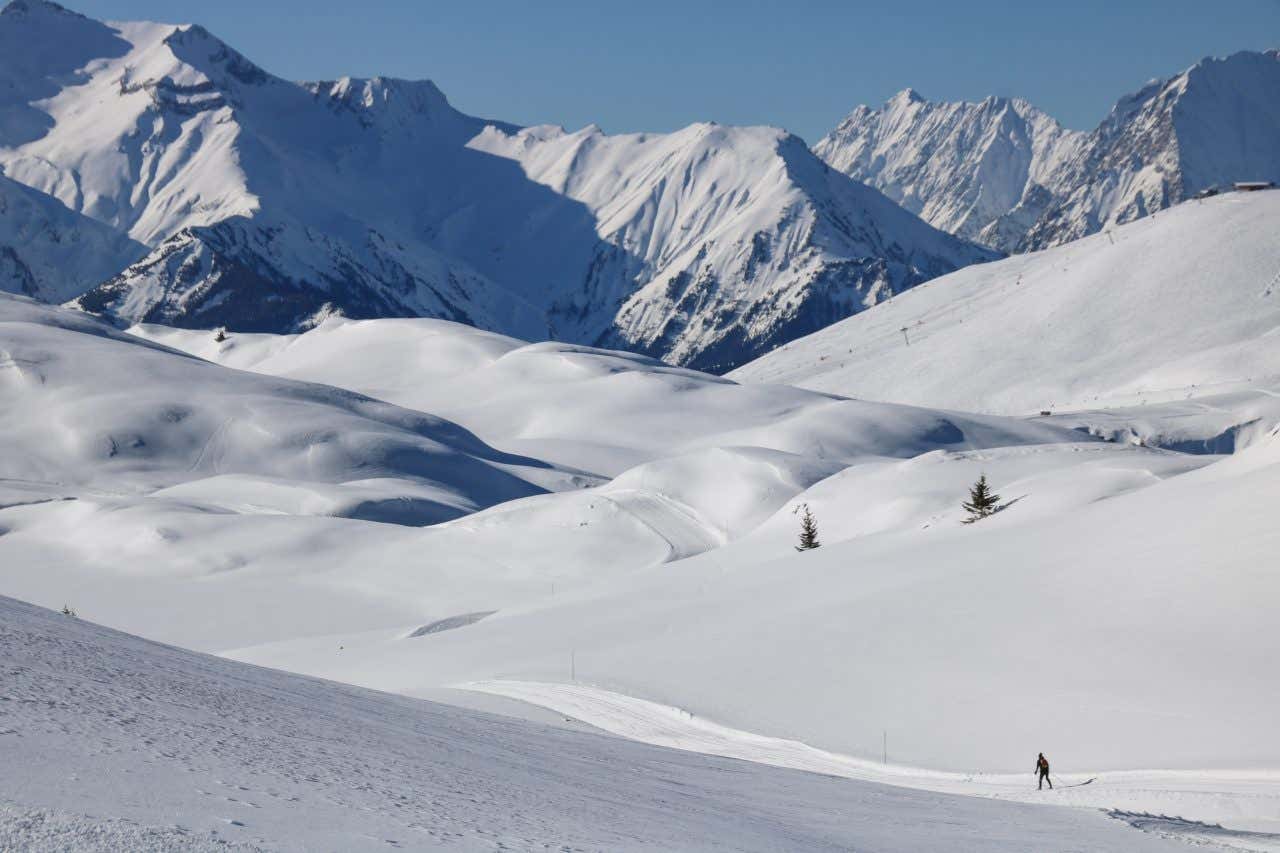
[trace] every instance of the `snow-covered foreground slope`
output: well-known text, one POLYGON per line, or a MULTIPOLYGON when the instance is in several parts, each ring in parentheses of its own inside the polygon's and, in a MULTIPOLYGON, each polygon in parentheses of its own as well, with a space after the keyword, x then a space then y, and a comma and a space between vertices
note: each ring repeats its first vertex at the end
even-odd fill
POLYGON ((1224 435, 1223 449, 1248 443, 1280 418, 1280 251, 1280 192, 1229 195, 1185 203, 1151 218, 1057 248, 955 273, 859 316, 792 343, 732 374, 742 381, 791 383, 852 396, 1009 414, 1110 408, 1115 411, 1074 415, 1067 423, 1171 445, 1209 441, 1224 435))
POLYGON ((162 646, 0 597, 0 646, 5 662, 0 729, 7 769, 0 777, 0 843, 11 849, 52 850, 169 849, 599 849, 984 851, 1069 850, 1162 851, 1178 846, 1101 815, 904 790, 674 751, 318 681, 162 646))
POLYGON ((1209 188, 1228 186, 1235 181, 1280 181, 1280 50, 1205 59, 1169 79, 1154 80, 1120 100, 1099 127, 1090 133, 1067 131, 1029 103, 994 97, 978 103, 932 103, 907 89, 876 110, 861 105, 815 146, 815 152, 835 168, 879 189, 939 228, 1006 251, 1026 251, 1058 245, 1161 210, 1209 188))
POLYGON ((935 771, 828 752, 793 740, 764 736, 723 726, 678 708, 629 697, 584 684, 491 681, 465 685, 471 691, 523 701, 533 707, 548 709, 630 739, 701 753, 922 790, 1042 804, 1102 810, 1138 828, 1219 850, 1280 851, 1275 815, 1280 812, 1280 774, 1275 771, 1144 771, 1051 773, 1052 789, 1028 786, 1026 773, 990 774, 935 771), (1181 816, 1195 814, 1199 820, 1181 816), (1222 826, 1222 820, 1237 828, 1222 826))
POLYGON ((574 134, 544 127, 525 130, 461 114, 432 83, 378 78, 296 83, 274 77, 198 26, 96 22, 41 0, 21 0, 0 12, 0 166, 4 174, 152 251, 127 268, 121 260, 97 282, 64 282, 55 294, 121 320, 277 332, 305 328, 335 310, 354 317, 437 316, 525 337, 627 345, 674 362, 725 369, 944 272, 993 257, 992 253, 936 230, 870 189, 828 168, 797 138, 777 129, 695 125, 671 134, 607 136, 592 127, 574 134))

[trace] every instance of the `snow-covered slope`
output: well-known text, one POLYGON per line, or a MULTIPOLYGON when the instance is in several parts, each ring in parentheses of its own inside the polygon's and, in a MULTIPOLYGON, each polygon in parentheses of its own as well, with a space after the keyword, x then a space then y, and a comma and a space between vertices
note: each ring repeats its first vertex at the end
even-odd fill
POLYGON ((930 103, 908 89, 877 110, 859 107, 815 147, 815 151, 836 168, 878 188, 941 229, 1008 251, 1028 251, 1061 244, 1169 207, 1205 189, 1243 181, 1280 181, 1280 50, 1206 59, 1169 79, 1155 80, 1120 100, 1099 127, 1090 133, 1068 131, 1024 101, 990 98, 980 103, 930 103))
MULTIPOLYGON (((787 386, 740 383, 627 354, 556 343, 530 344, 442 320, 329 320, 300 335, 213 334, 148 326, 129 336, 78 313, 2 296, 9 322, 0 323, 9 368, 0 370, 6 469, 0 476, 0 553, 5 593, 181 644, 298 671, 421 696, 478 680, 485 691, 559 707, 618 732, 715 750, 704 735, 671 734, 669 707, 684 707, 743 758, 831 751, 836 757, 801 767, 863 771, 888 740, 895 762, 943 769, 947 790, 1026 797, 1027 758, 1042 748, 1074 782, 1086 771, 1162 768, 1043 796, 1050 802, 1178 813, 1238 829, 1274 832, 1277 758, 1269 737, 1276 682, 1257 676, 1278 653, 1269 604, 1277 593, 1266 558, 1277 546, 1272 507, 1279 436, 1259 436, 1229 459, 1095 440, 1070 420, 975 415, 854 400, 787 386), (1003 501, 1001 512, 977 525, 961 524, 966 488, 985 472, 1003 501), (432 488, 454 519, 424 528, 384 522, 432 488), (820 551, 796 554, 796 510, 807 503, 818 519, 820 551), (534 493, 468 513, 491 494, 480 474, 534 493), (269 377, 181 355, 180 347, 269 377), (991 770, 1022 773, 991 782, 968 775, 991 770), (376 501, 379 514, 340 510, 376 501)), ((1221 198, 1122 228, 1115 249, 1143 247, 1136 234, 1214 210, 1246 240, 1265 196, 1221 198)), ((1210 368, 1228 333, 1266 362, 1235 318, 1188 349, 1210 368)), ((1189 248, 1224 236, 1196 220, 1179 236, 1189 248)), ((929 788, 940 776, 918 769, 886 774, 929 788)), ((1205 314, 1192 286, 1170 298, 1205 314)), ((1089 299, 1060 306, 1091 319, 1089 299)), ((1232 258, 1271 263, 1240 244, 1232 258)))
POLYGON ((912 89, 906 89, 875 110, 861 105, 813 147, 815 152, 837 170, 868 183, 939 229, 1006 250, 1015 248, 1022 234, 1009 232, 1010 222, 1003 223, 1003 231, 990 227, 1020 204, 1026 207, 1058 165, 1074 156, 1086 135, 1065 128, 1024 100, 992 97, 980 102, 935 103, 926 100, 912 89))
POLYGON ((9 590, 48 603, 70 592, 93 601, 98 618, 206 649, 393 624, 401 633, 440 619, 512 606, 713 549, 746 535, 797 494, 850 464, 927 452, 1062 442, 1074 434, 1052 426, 847 400, 798 389, 745 386, 628 354, 517 341, 439 320, 329 321, 301 336, 233 335, 219 345, 210 334, 149 327, 165 340, 225 348, 229 360, 296 376, 278 379, 220 367, 119 333, 81 313, 0 297, 4 466, 0 471, 1 539, 9 590), (381 377, 396 380, 373 388, 410 409, 306 381, 325 374, 355 389, 381 377), (153 600, 161 588, 177 596, 174 607, 151 607, 145 624, 136 623, 138 600, 153 600))
MULTIPOLYGON (((426 524, 545 490, 540 484, 571 479, 542 462, 497 452, 454 423, 336 389, 228 370, 130 337, 76 313, 0 293, 0 478, 60 497, 82 490, 141 495, 203 478, 239 475, 319 489, 329 500, 314 504, 317 513, 378 517, 380 502, 426 524), (345 500, 342 485, 353 487, 345 500)), ((256 500, 270 506, 269 486, 260 485, 256 500)))
POLYGON ((23 294, 55 303, 69 299, 100 283, 146 252, 146 248, 109 227, 68 209, 58 200, 9 179, 0 170, 0 291, 23 294))
POLYGON ((1277 340, 1280 313, 1280 192, 1259 192, 1187 202, 1153 217, 1056 248, 954 273, 863 314, 788 345, 732 374, 743 381, 791 383, 853 396, 1007 414, 1109 408, 1115 411, 1078 417, 1070 423, 1114 435, 1130 435, 1167 445, 1233 436, 1223 449, 1245 444, 1280 420, 1280 347, 1277 340))
POLYGON ((3 736, 7 772, 0 774, 0 847, 17 850, 412 850, 575 849, 1002 851, 1087 846, 1089 850, 1154 852, 1175 849, 1173 842, 1140 833, 1106 816, 906 790, 679 752, 334 684, 181 651, 0 597, 0 652, 5 660, 3 736))
POLYGON ((151 253, 79 299, 78 306, 121 319, 253 331, 292 331, 337 310, 352 317, 433 316, 533 339, 550 337, 588 344, 624 344, 674 362, 725 369, 927 279, 992 255, 923 224, 874 192, 829 170, 796 138, 775 129, 695 125, 673 134, 608 137, 593 128, 572 134, 546 128, 519 129, 457 113, 432 83, 374 78, 299 84, 275 78, 198 26, 98 23, 41 0, 19 0, 0 14, 0 74, 9 85, 0 125, 0 163, 7 175, 150 247, 151 253))
MULTIPOLYGON (((777 515, 779 521, 717 551, 509 612, 416 643, 378 632, 243 650, 236 657, 406 692, 477 679, 561 684, 577 683, 684 709, 701 720, 870 760, 880 759, 885 737, 895 763, 967 773, 1019 771, 1041 749, 1076 780, 1104 770, 1272 770, 1269 783, 1175 805, 1185 817, 1275 833, 1277 745, 1268 734, 1280 684, 1265 675, 1280 649, 1269 604, 1280 592, 1269 556, 1280 543, 1270 508, 1277 495, 1277 433, 1226 461, 1116 445, 1061 446, 1003 453, 932 454, 883 470, 855 468, 800 495, 777 515), (984 470, 1008 506, 991 519, 964 526, 956 497, 984 470), (811 504, 825 544, 815 552, 796 555, 794 505, 811 504)), ((1162 810, 1162 791, 1148 790, 1145 810, 1162 810)))
POLYGON ((723 447, 757 447, 808 458, 849 462, 865 456, 907 457, 941 447, 984 447, 1065 440, 1069 432, 1013 420, 847 400, 794 388, 743 385, 703 373, 665 365, 643 356, 548 342, 528 344, 444 321, 424 319, 355 321, 333 318, 302 335, 232 335, 219 344, 210 333, 145 325, 132 328, 134 334, 231 366, 284 377, 332 384, 418 410, 436 413, 462 425, 495 447, 611 478, 637 465, 677 455, 723 447))

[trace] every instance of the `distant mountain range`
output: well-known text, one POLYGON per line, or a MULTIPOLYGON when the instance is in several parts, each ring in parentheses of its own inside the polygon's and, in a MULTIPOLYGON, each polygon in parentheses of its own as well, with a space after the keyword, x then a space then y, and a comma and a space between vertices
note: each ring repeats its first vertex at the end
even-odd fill
POLYGON ((1099 127, 1088 133, 1068 130, 1030 104, 1017 99, 989 98, 979 103, 931 103, 909 88, 876 110, 861 105, 813 148, 831 166, 876 188, 938 228, 1007 252, 1029 251, 1057 245, 1171 206, 1202 190, 1239 181, 1280 181, 1280 50, 1262 53, 1242 52, 1224 59, 1205 59, 1175 77, 1153 81, 1119 101, 1099 127))
POLYGON ((782 129, 697 124, 669 134, 606 135, 597 128, 522 127, 463 115, 432 82, 378 79, 296 83, 274 77, 199 26, 98 22, 43 0, 11 0, 0 21, 0 288, 74 305, 120 322, 278 332, 307 329, 328 315, 441 317, 521 337, 625 348, 701 369, 724 371, 932 278, 1009 251, 1049 245, 1174 202, 1208 182, 1239 177, 1274 177, 1276 155, 1275 54, 1249 54, 1207 63, 1125 101, 1094 135, 1066 131, 1022 101, 934 106, 907 92, 876 112, 862 107, 814 149, 782 129))
POLYGON ((779 130, 695 125, 675 133, 607 136, 592 127, 575 133, 480 120, 455 111, 432 83, 379 79, 296 84, 272 76, 198 26, 100 23, 40 0, 14 0, 0 14, 0 164, 8 178, 51 196, 98 231, 111 230, 144 249, 97 280, 69 284, 57 272, 30 261, 20 240, 9 247, 26 271, 4 286, 63 299, 122 321, 266 331, 303 329, 325 315, 442 317, 525 337, 627 347, 683 364, 723 370, 930 278, 995 255, 928 226, 871 189, 827 168, 799 139, 779 130))

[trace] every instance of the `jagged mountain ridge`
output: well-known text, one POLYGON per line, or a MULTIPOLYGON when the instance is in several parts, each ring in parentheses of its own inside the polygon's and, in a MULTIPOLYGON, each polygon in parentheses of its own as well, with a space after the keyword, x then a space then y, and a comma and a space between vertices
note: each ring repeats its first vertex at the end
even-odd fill
POLYGON ((1069 158, 1081 144, 1084 134, 1069 130, 1024 100, 991 97, 979 102, 933 103, 911 89, 905 89, 877 110, 861 105, 813 147, 815 152, 834 168, 877 187, 888 196, 942 230, 1002 248, 1010 248, 988 230, 993 222, 1011 211, 1033 188, 1042 184, 1057 163, 1069 158))
POLYGON ((956 243, 875 192, 822 165, 799 138, 775 128, 698 124, 670 134, 607 135, 592 126, 572 134, 549 126, 511 132, 490 126, 470 146, 520 163, 529 177, 586 206, 609 249, 598 257, 581 287, 564 292, 553 304, 551 318, 556 335, 629 349, 715 370, 854 313, 947 270, 992 257, 972 247, 956 243))
POLYGON ((1280 181, 1280 50, 1204 59, 1176 76, 1151 82, 1120 100, 1097 129, 1087 133, 1068 130, 1025 101, 991 97, 979 103, 931 103, 907 89, 876 110, 860 105, 813 149, 833 167, 878 188, 937 227, 1007 252, 1032 251, 1063 243, 1168 207, 1205 189, 1241 180, 1280 181))
POLYGON ((1118 103, 1076 156, 1058 165, 1047 180, 1055 199, 1019 244, 1018 250, 1032 250, 1066 242, 1162 210, 1208 188, 1230 185, 1234 181, 1280 181, 1280 49, 1263 52, 1240 52, 1226 58, 1207 58, 1168 80, 1154 81, 1118 103))
POLYGON ((535 166, 532 148, 565 147, 546 129, 525 130, 460 114, 431 82, 370 79, 298 84, 272 76, 198 26, 99 23, 42 0, 13 0, 0 15, 0 71, 9 84, 10 100, 0 103, 0 164, 7 175, 150 247, 149 254, 78 299, 78 306, 126 321, 278 332, 304 328, 334 310, 354 317, 437 316, 527 338, 556 337, 582 343, 631 346, 678 363, 724 369, 938 274, 994 256, 904 214, 874 192, 824 168, 798 139, 775 129, 693 127, 674 133, 612 137, 586 130, 591 149, 620 151, 620 156, 577 156, 562 187, 535 166), (611 183, 633 202, 625 212, 605 193, 580 190, 611 183), (691 198, 707 209, 688 210, 691 198))

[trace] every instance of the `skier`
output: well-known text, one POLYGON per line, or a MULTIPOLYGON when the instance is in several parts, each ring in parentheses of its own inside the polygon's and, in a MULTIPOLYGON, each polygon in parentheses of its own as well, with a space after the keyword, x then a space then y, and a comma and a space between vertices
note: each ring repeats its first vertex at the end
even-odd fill
POLYGON ((1045 782, 1048 782, 1050 790, 1054 789, 1052 783, 1049 777, 1049 762, 1041 751, 1037 760, 1035 772, 1038 774, 1039 781, 1038 790, 1042 789, 1045 782))

